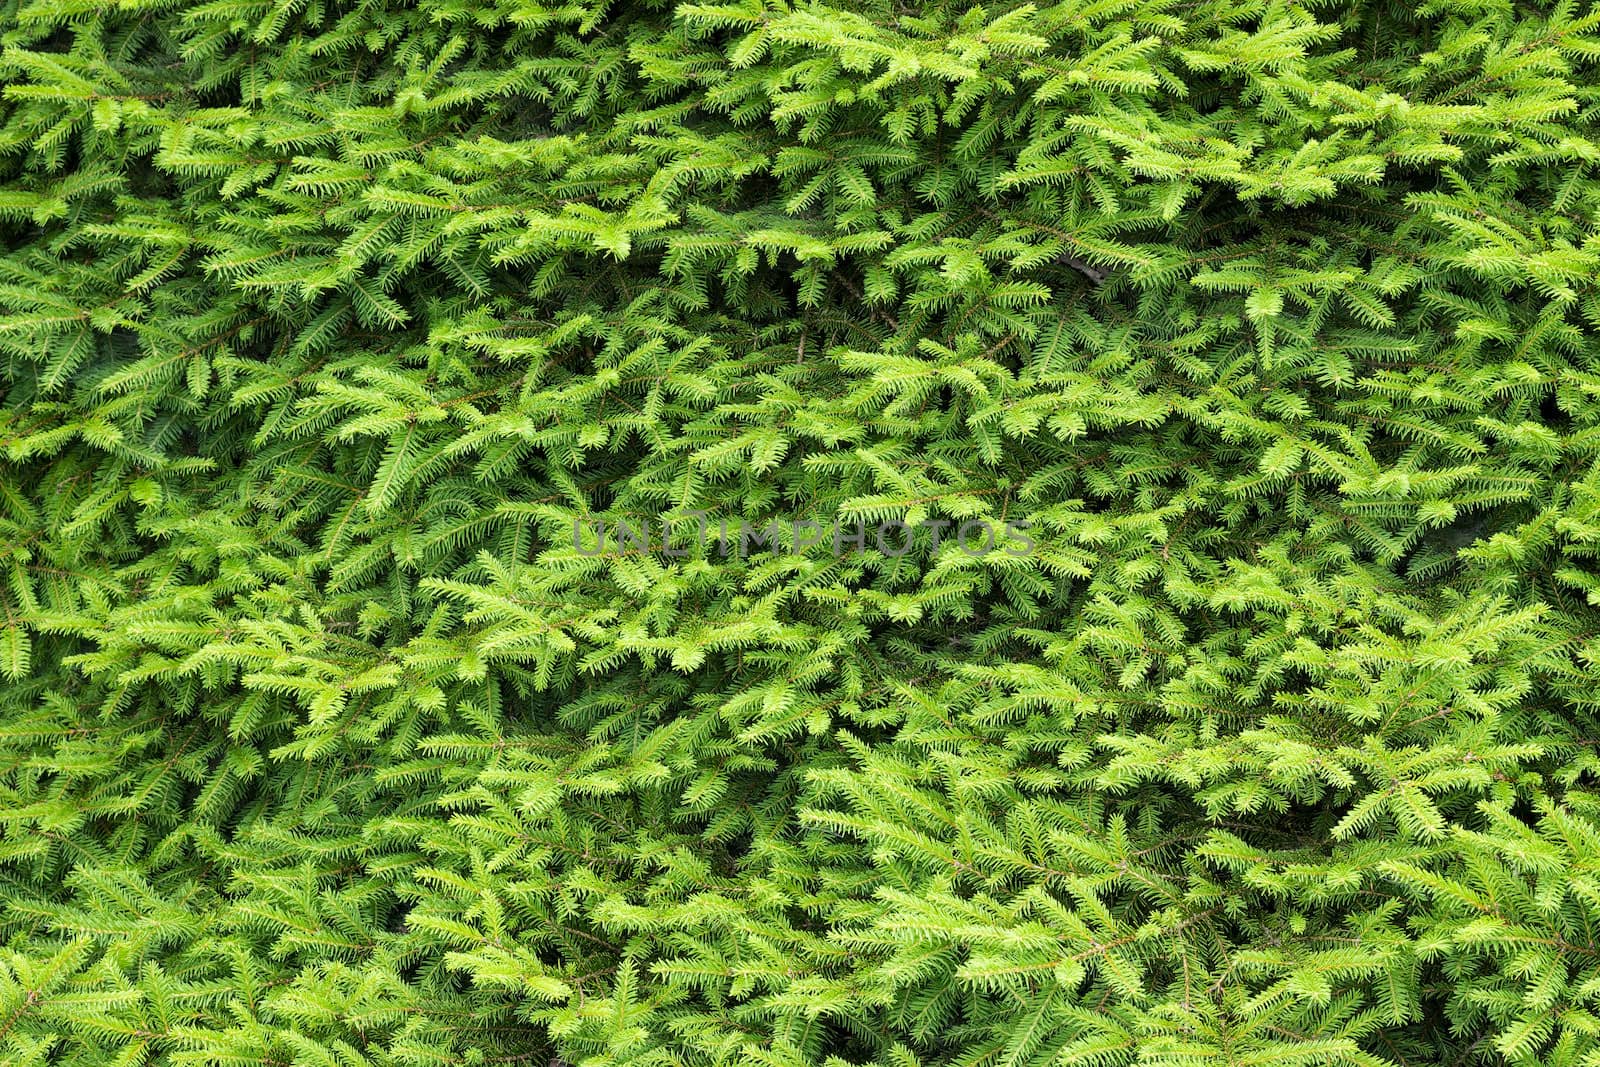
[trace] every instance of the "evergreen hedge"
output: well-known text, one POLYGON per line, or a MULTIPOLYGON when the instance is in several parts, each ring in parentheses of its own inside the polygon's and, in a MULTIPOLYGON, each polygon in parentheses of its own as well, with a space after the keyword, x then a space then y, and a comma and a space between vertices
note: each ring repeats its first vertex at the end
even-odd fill
POLYGON ((1075 0, 1031 4, 447 0, 3 0, 0 39, 0 1062, 9 1067, 430 1067, 507 1064, 817 1067, 1600 1067, 1600 9, 1568 0, 1075 0))

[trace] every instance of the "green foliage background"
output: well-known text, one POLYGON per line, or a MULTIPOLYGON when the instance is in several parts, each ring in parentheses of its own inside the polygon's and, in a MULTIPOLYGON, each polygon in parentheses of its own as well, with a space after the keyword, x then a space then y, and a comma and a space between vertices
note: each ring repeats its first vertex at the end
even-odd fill
POLYGON ((0 43, 0 1061, 9 1066, 420 1067, 493 1064, 1041 1067, 1600 1066, 1600 76, 1600 11, 1564 0, 1091 0, 996 6, 491 0, 3 0, 0 43), (574 519, 643 520, 694 510, 747 519, 1029 519, 1039 548, 1029 557, 956 551, 583 556, 570 539, 574 519))

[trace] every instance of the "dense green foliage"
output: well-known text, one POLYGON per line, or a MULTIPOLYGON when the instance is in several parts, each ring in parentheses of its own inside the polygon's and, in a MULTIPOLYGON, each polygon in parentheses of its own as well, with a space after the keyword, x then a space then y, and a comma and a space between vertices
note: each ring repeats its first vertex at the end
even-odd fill
POLYGON ((1016 6, 461 0, 3 0, 0 37, 0 1064, 412 1067, 458 1064, 1074 1067, 1598 1067, 1600 1033, 1600 12, 1562 0, 1084 0, 1016 6), (712 543, 594 552, 573 542, 574 524, 699 514, 737 522, 1029 521, 1032 552, 812 547, 740 555, 712 543))

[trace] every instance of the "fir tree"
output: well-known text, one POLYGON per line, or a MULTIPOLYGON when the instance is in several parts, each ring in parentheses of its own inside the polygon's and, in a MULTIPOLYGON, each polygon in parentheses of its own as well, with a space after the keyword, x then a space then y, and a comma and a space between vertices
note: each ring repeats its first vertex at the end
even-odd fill
POLYGON ((487 0, 5 0, 0 19, 0 1056, 5 1067, 428 1067, 530 1063, 598 1067, 1596 1067, 1600 1045, 1600 7, 1498 0, 1076 0, 1038 5, 487 0), (894 522, 944 532, 889 551, 869 531, 894 522), (719 523, 775 533, 761 551, 728 550, 719 523), (962 524, 1002 531, 993 551, 968 551, 962 524), (868 533, 798 544, 799 522, 868 533))

